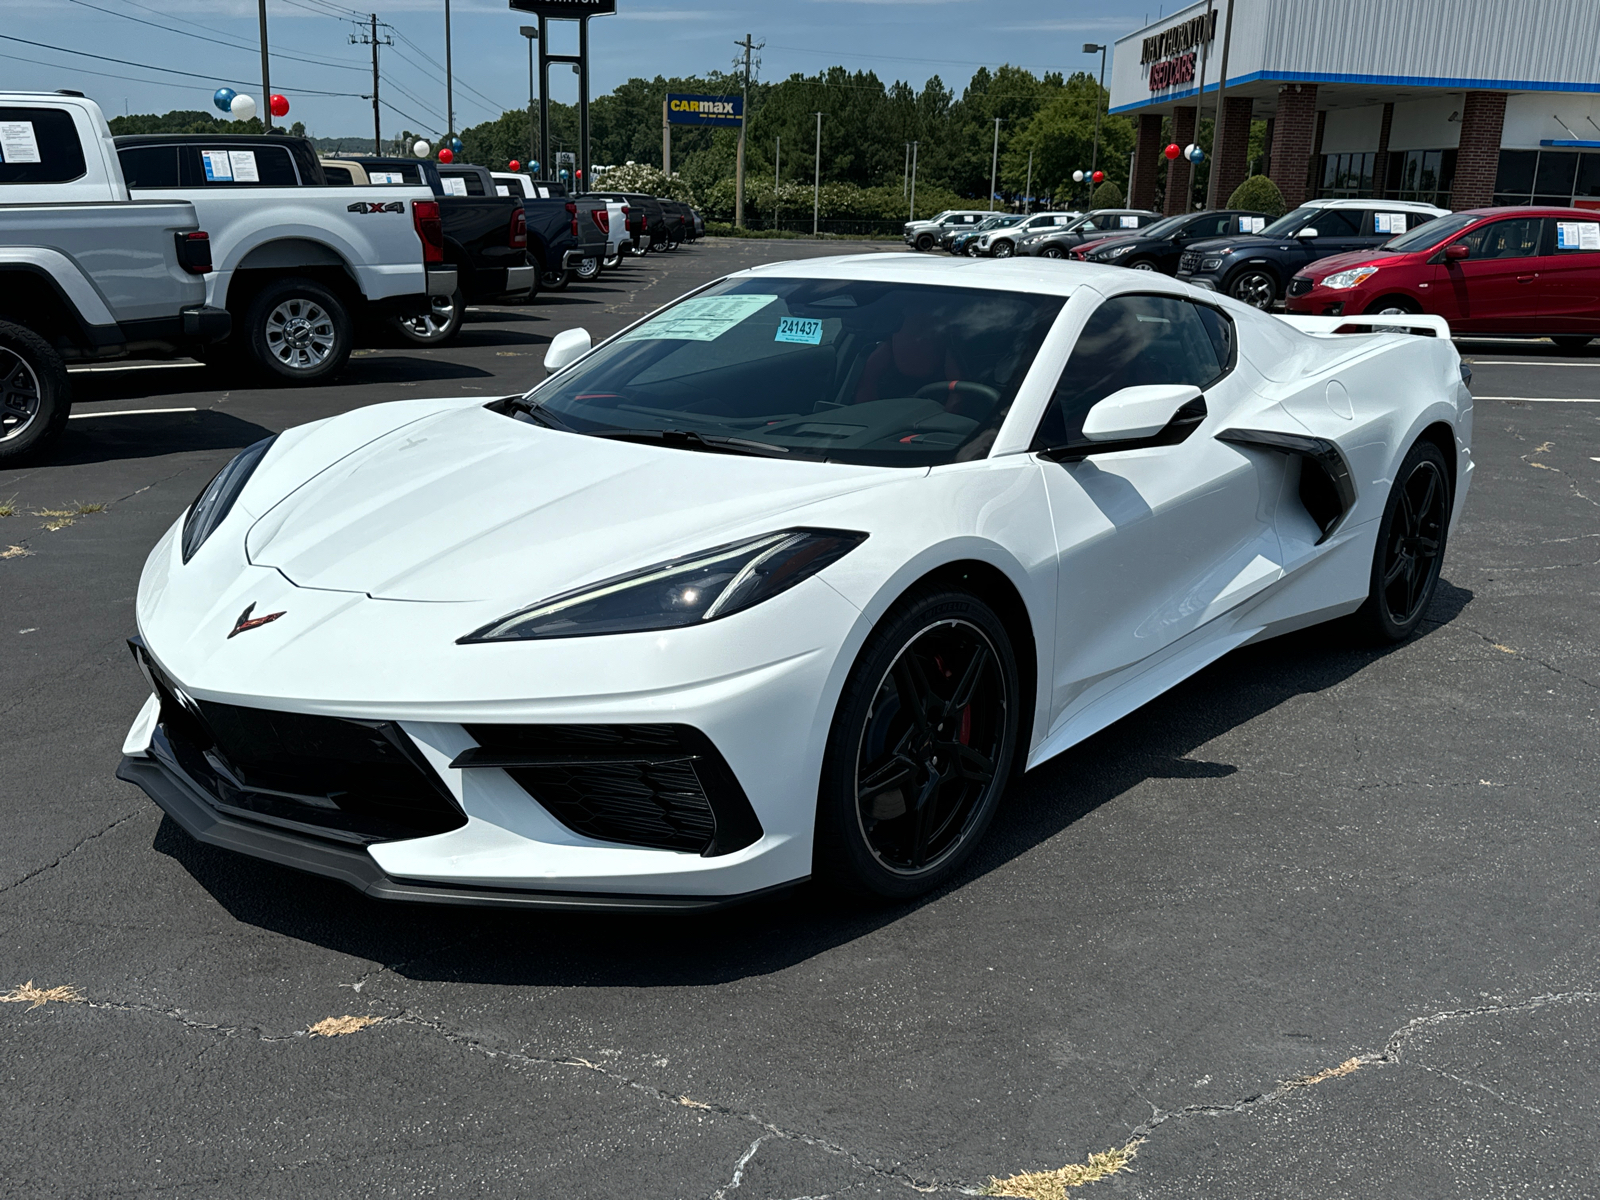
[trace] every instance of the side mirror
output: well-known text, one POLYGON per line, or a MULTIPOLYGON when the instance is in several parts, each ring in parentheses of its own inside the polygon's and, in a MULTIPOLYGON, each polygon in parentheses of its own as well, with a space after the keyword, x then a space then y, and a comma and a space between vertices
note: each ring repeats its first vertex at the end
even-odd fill
POLYGON ((1141 385, 1123 388, 1095 404, 1086 415, 1082 430, 1083 436, 1091 442, 1123 441, 1151 437, 1165 429, 1180 409, 1202 397, 1201 389, 1192 385, 1141 385))
POLYGON ((1471 254, 1470 246, 1466 243, 1454 243, 1446 246, 1444 250, 1444 258, 1448 261, 1459 261, 1469 259, 1471 254))
POLYGON ((1317 238, 1319 235, 1317 228, 1308 226, 1300 230, 1295 236, 1299 238, 1317 238))
POLYGON ((586 329, 579 327, 562 332, 554 337, 548 347, 544 360, 544 368, 552 374, 561 370, 588 352, 592 346, 592 337, 586 329))

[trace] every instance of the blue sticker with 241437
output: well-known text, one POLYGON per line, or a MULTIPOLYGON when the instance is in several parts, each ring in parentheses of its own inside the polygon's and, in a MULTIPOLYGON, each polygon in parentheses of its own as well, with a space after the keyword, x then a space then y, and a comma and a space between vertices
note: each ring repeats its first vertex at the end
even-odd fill
POLYGON ((819 345, 822 339, 823 323, 820 319, 789 317, 780 318, 774 341, 781 342, 814 345, 819 345))

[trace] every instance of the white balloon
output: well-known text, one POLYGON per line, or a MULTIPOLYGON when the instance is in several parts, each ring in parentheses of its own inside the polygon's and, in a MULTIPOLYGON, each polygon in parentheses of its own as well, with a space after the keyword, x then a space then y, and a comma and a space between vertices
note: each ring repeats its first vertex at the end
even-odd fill
POLYGON ((417 140, 412 147, 415 157, 424 158, 429 156, 431 152, 431 145, 425 140, 417 140))
POLYGON ((1074 182, 1081 183, 1085 176, 1083 170, 1074 170, 1072 177, 1074 182))
POLYGON ((1196 145, 1191 143, 1185 147, 1183 154, 1184 159, 1192 159, 1193 154, 1197 147, 1196 145))
POLYGON ((234 97, 230 105, 230 113, 235 120, 246 121, 257 115, 257 104, 253 97, 241 94, 234 97))

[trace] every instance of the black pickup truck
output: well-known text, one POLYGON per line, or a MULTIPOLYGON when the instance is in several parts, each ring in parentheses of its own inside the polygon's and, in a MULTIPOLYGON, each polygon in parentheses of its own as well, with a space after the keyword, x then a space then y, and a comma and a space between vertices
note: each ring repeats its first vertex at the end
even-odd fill
POLYGON ((562 291, 575 276, 591 280, 597 276, 608 245, 608 215, 604 198, 592 194, 572 197, 560 183, 530 180, 524 175, 497 172, 492 178, 497 186, 523 199, 528 229, 528 255, 538 270, 540 290, 562 291), (529 193, 528 184, 538 191, 537 195, 529 193))
POLYGON ((330 183, 339 178, 336 168, 359 167, 366 179, 352 178, 352 183, 427 185, 439 199, 447 264, 456 268, 459 283, 455 295, 432 297, 429 314, 396 322, 396 329, 410 342, 434 346, 451 340, 460 328, 465 304, 504 299, 514 303, 529 298, 536 285, 536 271, 528 264, 526 216, 515 199, 498 193, 486 169, 475 167, 450 167, 447 181, 436 162, 424 159, 365 157, 323 163, 330 183))

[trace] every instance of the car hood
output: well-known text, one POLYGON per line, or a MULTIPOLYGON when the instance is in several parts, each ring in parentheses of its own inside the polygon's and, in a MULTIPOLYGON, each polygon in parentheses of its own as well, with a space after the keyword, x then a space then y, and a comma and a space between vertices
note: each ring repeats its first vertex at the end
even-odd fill
POLYGON ((790 525, 799 508, 906 477, 906 470, 704 453, 569 434, 521 422, 476 405, 434 414, 393 429, 316 471, 255 520, 245 536, 250 562, 275 568, 299 587, 366 593, 384 599, 459 603, 501 598, 514 605, 697 550, 790 525))
POLYGON ((1197 250, 1203 253, 1212 253, 1276 248, 1293 242, 1294 238, 1267 238, 1256 235, 1235 235, 1231 236, 1208 239, 1191 243, 1185 249, 1190 251, 1197 250))
POLYGON ((1118 234, 1113 234, 1088 240, 1081 243, 1080 248, 1088 252, 1100 247, 1114 243, 1121 243, 1139 240, 1141 235, 1131 232, 1118 234))
POLYGON ((1363 251, 1349 251, 1324 258, 1306 266, 1299 273, 1315 279, 1320 279, 1334 273, 1365 264, 1394 265, 1404 257, 1394 253, 1377 250, 1365 250, 1363 251))

